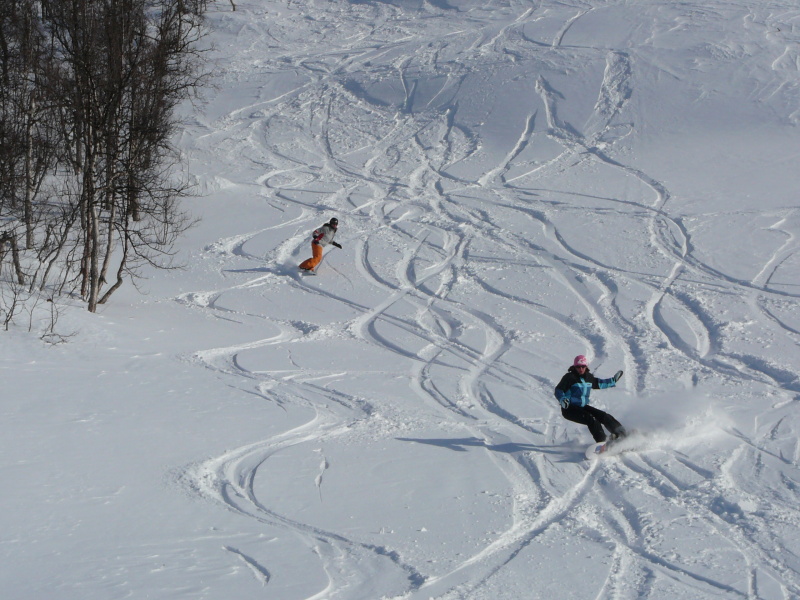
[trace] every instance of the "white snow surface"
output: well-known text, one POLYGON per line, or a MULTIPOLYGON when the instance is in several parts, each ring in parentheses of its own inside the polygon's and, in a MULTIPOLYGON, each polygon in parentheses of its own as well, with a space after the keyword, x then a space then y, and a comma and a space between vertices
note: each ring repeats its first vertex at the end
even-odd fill
POLYGON ((181 271, 151 271, 140 292, 128 285, 94 316, 77 305, 64 311, 56 327, 69 341, 45 346, 24 321, 0 335, 2 382, 0 593, 4 599, 103 600, 129 598, 332 600, 800 599, 800 309, 800 4, 795 0, 367 0, 243 1, 214 3, 209 20, 215 86, 200 104, 186 106, 186 126, 178 141, 200 196, 186 205, 202 222, 180 242, 181 271), (594 391, 593 403, 635 430, 627 451, 587 462, 588 429, 563 420, 552 390, 576 354, 586 354, 599 377, 626 372, 616 389, 594 391), (343 250, 328 247, 317 277, 300 277, 296 265, 310 255, 310 232, 335 215, 343 250))

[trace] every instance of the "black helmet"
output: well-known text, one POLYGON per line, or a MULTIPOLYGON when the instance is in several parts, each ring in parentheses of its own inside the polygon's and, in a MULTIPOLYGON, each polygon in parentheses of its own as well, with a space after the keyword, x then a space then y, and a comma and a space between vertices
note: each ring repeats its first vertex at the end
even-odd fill
POLYGON ((339 227, 338 226, 338 219, 334 217, 335 218, 331 218, 329 222, 329 225, 335 228, 339 227))

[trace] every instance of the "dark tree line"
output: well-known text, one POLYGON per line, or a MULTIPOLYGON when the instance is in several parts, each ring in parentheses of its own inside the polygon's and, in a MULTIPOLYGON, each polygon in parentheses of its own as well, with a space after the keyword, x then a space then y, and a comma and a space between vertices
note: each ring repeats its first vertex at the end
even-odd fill
POLYGON ((7 289, 47 290, 48 295, 78 294, 93 312, 127 280, 135 279, 143 265, 169 266, 175 240, 191 223, 178 204, 188 189, 171 142, 178 126, 176 107, 201 87, 199 42, 206 0, 1 0, 0 5, 0 285, 7 289))

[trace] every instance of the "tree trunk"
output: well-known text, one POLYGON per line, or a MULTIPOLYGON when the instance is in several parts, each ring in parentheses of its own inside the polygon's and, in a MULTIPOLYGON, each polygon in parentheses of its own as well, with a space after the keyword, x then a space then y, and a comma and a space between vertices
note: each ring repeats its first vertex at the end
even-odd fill
POLYGON ((32 249, 34 245, 33 212, 34 178, 33 173, 33 147, 34 141, 32 135, 36 102, 32 100, 31 105, 27 113, 26 128, 26 147, 24 171, 25 180, 24 215, 24 219, 26 234, 26 249, 32 249))
POLYGON ((99 220, 96 207, 93 203, 89 213, 91 245, 90 258, 90 283, 88 303, 88 310, 91 312, 96 312, 98 299, 100 290, 99 263, 99 249, 100 245, 99 234, 99 220))

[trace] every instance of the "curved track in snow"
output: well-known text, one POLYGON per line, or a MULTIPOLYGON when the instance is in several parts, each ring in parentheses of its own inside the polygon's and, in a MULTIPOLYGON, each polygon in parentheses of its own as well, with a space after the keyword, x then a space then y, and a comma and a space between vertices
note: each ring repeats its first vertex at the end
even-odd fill
MULTIPOLYGON (((203 256, 220 264, 227 286, 183 294, 177 301, 254 332, 246 343, 199 350, 191 358, 233 385, 304 417, 303 424, 188 467, 183 478, 194 492, 247 518, 253 525, 297 537, 312 551, 304 558, 327 575, 324 588, 284 598, 510 599, 547 579, 550 569, 582 552, 598 559, 576 593, 593 598, 800 598, 800 547, 775 522, 799 534, 797 427, 787 418, 800 391, 796 374, 785 365, 767 363, 740 338, 800 337, 787 305, 798 301, 798 290, 777 284, 781 267, 797 257, 797 212, 778 211, 768 232, 782 238, 751 277, 730 273, 699 248, 692 220, 672 210, 673 191, 628 152, 638 125, 635 72, 652 67, 635 46, 606 47, 582 37, 581 24, 626 3, 575 0, 555 3, 514 1, 503 3, 421 3, 417 11, 382 3, 279 3, 267 11, 248 3, 216 23, 249 52, 230 58, 224 86, 250 85, 253 97, 207 125, 210 133, 197 139, 261 199, 279 224, 263 228, 260 214, 249 215, 250 229, 208 245, 203 256), (329 482, 337 476, 329 455, 351 445, 399 440, 407 447, 424 448, 432 462, 462 441, 483 456, 503 485, 495 529, 457 551, 437 550, 344 525, 344 516, 311 517, 299 507, 276 506, 274 462, 284 457, 313 456, 315 491, 326 502, 329 482), (550 393, 570 356, 589 353, 600 377, 624 367, 623 389, 598 395, 598 400, 644 432, 635 452, 594 464, 581 461, 586 432, 562 420, 550 393), (308 233, 334 213, 340 218, 343 251, 329 250, 318 277, 302 278, 293 268, 307 253, 308 233), (766 402, 757 423, 736 422, 736 403, 766 402), (316 347, 335 342, 348 350, 326 361, 314 360, 316 347), (502 85, 529 104, 508 106, 493 87, 502 85), (276 315, 274 305, 302 307, 299 316, 276 315), (387 379, 395 382, 370 398, 362 391, 387 379), (673 539, 696 538, 691 557, 673 539), (660 407, 680 395, 674 413, 660 407), (378 395, 391 389, 395 405, 378 395), (725 301, 726 317, 714 312, 725 301)), ((228 545, 265 589, 277 585, 280 569, 228 545)), ((652 36, 682 22, 678 8, 657 20, 652 36)), ((390 514, 403 504, 392 494, 374 498, 390 514)), ((719 3, 703 19, 738 10, 719 3)), ((542 597, 561 597, 543 585, 542 597)))

